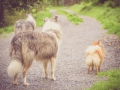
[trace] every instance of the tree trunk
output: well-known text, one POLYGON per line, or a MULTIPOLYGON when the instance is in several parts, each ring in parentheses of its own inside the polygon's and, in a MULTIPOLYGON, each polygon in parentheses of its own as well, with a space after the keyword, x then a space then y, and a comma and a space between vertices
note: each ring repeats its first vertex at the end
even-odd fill
POLYGON ((62 4, 64 7, 64 0, 62 0, 62 4))
POLYGON ((59 5, 59 0, 56 0, 58 7, 59 5))
POLYGON ((4 25, 4 9, 3 5, 2 0, 1 0, 0 7, 0 27, 3 27, 4 25))

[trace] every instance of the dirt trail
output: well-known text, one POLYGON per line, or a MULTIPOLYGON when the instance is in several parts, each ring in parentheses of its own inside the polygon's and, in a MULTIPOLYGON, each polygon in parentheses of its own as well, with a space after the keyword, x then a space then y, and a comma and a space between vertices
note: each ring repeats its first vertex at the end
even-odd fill
MULTIPOLYGON (((86 74, 87 70, 87 68, 85 62, 85 51, 88 46, 95 40, 99 40, 100 39, 103 43, 105 47, 106 53, 104 61, 101 67, 101 71, 106 71, 113 68, 119 68, 120 66, 120 45, 119 47, 120 40, 116 37, 112 35, 107 35, 105 30, 103 30, 101 24, 96 20, 90 17, 86 16, 79 16, 85 21, 79 24, 81 25, 75 25, 69 22, 65 16, 59 15, 55 12, 56 11, 51 10, 52 13, 58 15, 63 32, 63 39, 59 53, 57 59, 56 70, 55 75, 57 80, 55 81, 51 81, 50 79, 46 79, 42 78, 44 77, 43 69, 42 65, 37 62, 34 62, 28 72, 27 77, 27 81, 29 82, 30 86, 27 87, 23 85, 21 77, 22 77, 22 73, 20 72, 18 80, 19 84, 18 86, 12 85, 12 78, 9 78, 6 70, 8 65, 10 61, 9 52, 8 53, 9 49, 10 42, 14 34, 11 34, 7 35, 7 38, 1 38, 0 36, 0 90, 81 90, 87 87, 89 87, 94 83, 97 81, 104 79, 95 75, 94 76, 94 71, 89 74, 90 75, 86 74), (111 41, 112 43, 113 41, 112 45, 109 45, 111 41)), ((36 29, 39 30, 39 28, 36 29)), ((50 71, 49 68, 48 71, 50 71)))

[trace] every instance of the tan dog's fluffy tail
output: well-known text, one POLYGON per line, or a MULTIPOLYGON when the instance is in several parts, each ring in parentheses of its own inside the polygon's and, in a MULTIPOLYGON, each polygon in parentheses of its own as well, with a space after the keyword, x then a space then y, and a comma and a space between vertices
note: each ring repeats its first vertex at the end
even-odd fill
POLYGON ((90 56, 87 56, 86 61, 87 66, 92 66, 93 64, 93 60, 92 55, 88 55, 90 56))
POLYGON ((22 63, 21 62, 16 60, 12 60, 8 67, 7 72, 9 77, 14 77, 18 72, 19 74, 19 70, 20 71, 22 67, 22 63))

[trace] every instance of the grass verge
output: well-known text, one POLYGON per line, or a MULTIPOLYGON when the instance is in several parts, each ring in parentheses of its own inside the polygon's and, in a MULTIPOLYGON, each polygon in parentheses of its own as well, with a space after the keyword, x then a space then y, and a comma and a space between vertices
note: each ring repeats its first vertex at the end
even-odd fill
POLYGON ((13 28, 15 27, 12 26, 8 26, 10 27, 0 28, 0 34, 3 34, 13 32, 13 28))
POLYGON ((89 89, 86 90, 120 90, 120 69, 116 69, 114 70, 110 70, 106 72, 100 72, 99 71, 98 76, 105 76, 109 79, 106 81, 100 81, 96 83, 89 89))
POLYGON ((73 6, 70 7, 70 9, 78 13, 79 14, 90 16, 94 17, 95 18, 99 21, 100 21, 103 26, 103 28, 108 30, 108 33, 117 34, 120 38, 120 14, 119 10, 120 12, 120 7, 113 8, 106 6, 106 4, 103 5, 93 6, 92 2, 90 3, 85 3, 77 4, 73 6))
POLYGON ((77 15, 71 14, 66 11, 59 9, 57 9, 57 13, 61 14, 66 16, 69 21, 76 25, 81 24, 79 23, 83 22, 83 19, 78 17, 77 15))

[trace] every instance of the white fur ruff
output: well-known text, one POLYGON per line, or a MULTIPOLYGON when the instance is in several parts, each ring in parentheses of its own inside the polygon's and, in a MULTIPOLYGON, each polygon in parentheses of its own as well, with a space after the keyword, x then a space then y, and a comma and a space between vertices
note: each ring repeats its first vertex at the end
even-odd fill
POLYGON ((44 25, 42 29, 43 32, 51 29, 54 30, 61 30, 61 28, 59 24, 54 22, 51 22, 49 19, 44 25))

